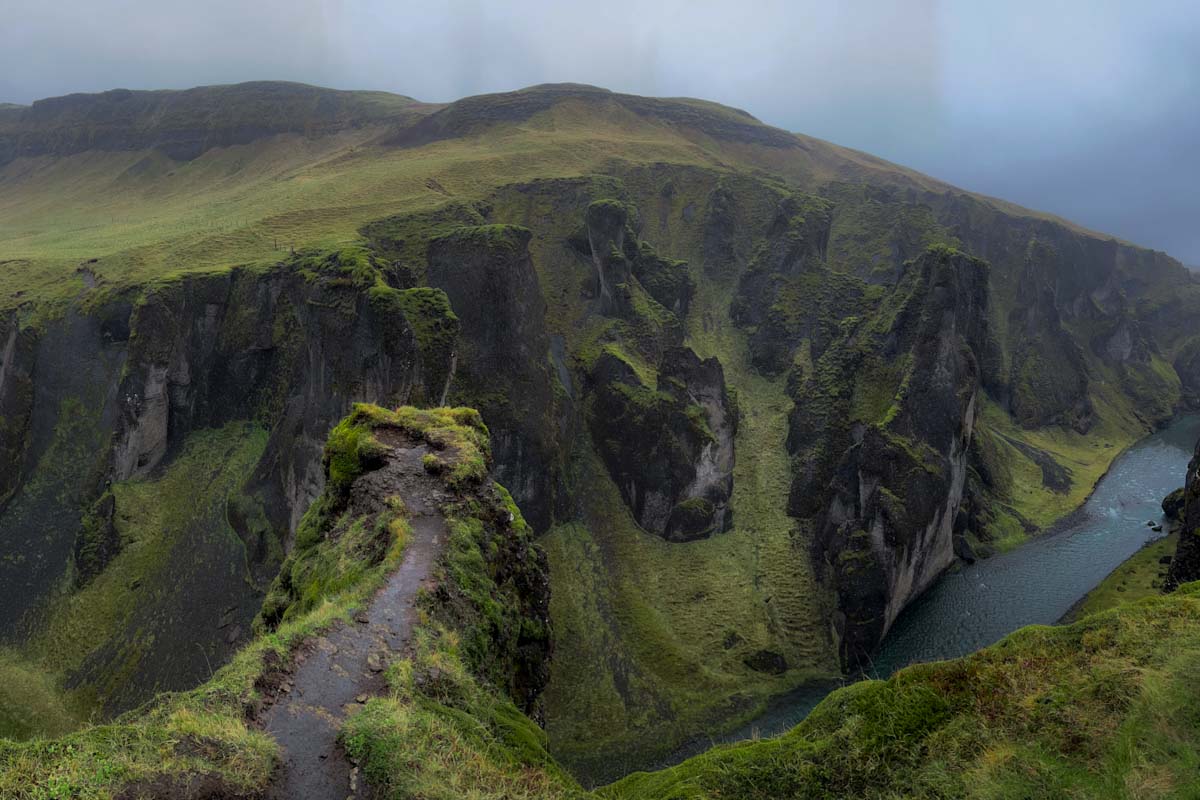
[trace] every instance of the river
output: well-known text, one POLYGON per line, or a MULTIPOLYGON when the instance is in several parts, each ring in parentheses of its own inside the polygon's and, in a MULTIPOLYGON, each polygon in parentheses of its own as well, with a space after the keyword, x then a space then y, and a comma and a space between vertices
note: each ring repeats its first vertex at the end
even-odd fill
MULTIPOLYGON (((870 677, 885 678, 908 664, 959 657, 992 644, 1018 628, 1032 624, 1053 624, 1063 617, 1073 605, 1141 547, 1166 533, 1153 531, 1147 521, 1162 522, 1161 499, 1184 482, 1186 468, 1200 434, 1200 416, 1186 416, 1134 444, 1118 457, 1084 505, 1045 533, 1015 549, 948 572, 898 618, 875 657, 870 677)), ((696 742, 674 754, 668 763, 675 763, 715 743, 778 735, 799 723, 838 683, 806 685, 776 700, 766 712, 743 727, 706 743, 696 742)))

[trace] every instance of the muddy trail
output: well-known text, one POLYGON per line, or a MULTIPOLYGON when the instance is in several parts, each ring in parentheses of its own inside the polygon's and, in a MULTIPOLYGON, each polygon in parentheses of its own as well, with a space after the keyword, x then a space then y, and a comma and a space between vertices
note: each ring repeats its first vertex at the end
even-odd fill
POLYGON ((352 623, 340 623, 320 635, 306 640, 296 654, 290 675, 283 679, 275 702, 258 717, 264 729, 278 741, 282 764, 267 797, 271 800, 341 800, 369 797, 368 790, 336 739, 344 720, 370 697, 386 691, 383 672, 390 660, 408 645, 415 617, 414 600, 419 589, 428 582, 448 536, 441 506, 451 497, 440 478, 427 474, 421 460, 431 449, 398 434, 382 438, 394 449, 386 467, 355 486, 355 490, 378 490, 381 496, 400 494, 408 509, 411 534, 400 565, 366 607, 358 612, 352 623))

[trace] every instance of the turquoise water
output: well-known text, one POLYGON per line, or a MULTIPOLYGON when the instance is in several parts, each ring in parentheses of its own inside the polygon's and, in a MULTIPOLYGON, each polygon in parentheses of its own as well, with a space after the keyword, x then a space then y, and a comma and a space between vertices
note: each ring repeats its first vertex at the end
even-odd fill
MULTIPOLYGON (((1024 625, 1056 623, 1083 596, 1145 544, 1166 534, 1152 531, 1147 521, 1161 522, 1161 499, 1183 484, 1187 465, 1200 435, 1200 416, 1187 416, 1139 442, 1120 455, 1083 507, 1043 534, 1016 549, 949 572, 901 614, 876 655, 869 677, 885 678, 908 664, 958 657, 987 646, 1024 625)), ((799 723, 838 683, 805 686, 778 699, 771 709, 741 729, 682 749, 670 760, 671 764, 704 749, 704 745, 777 735, 799 723)))

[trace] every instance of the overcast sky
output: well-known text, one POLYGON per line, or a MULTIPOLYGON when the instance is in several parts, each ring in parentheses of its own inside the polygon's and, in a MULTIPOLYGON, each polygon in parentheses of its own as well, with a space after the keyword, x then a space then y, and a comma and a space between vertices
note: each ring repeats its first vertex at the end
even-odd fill
POLYGON ((769 123, 865 150, 962 186, 1052 212, 1200 265, 1200 0, 660 0, 506 0, 425 0, 0 0, 0 101, 25 103, 41 97, 112 88, 174 88, 257 79, 287 79, 343 88, 381 88, 436 102, 543 82, 578 81, 639 94, 700 96, 744 108, 769 123))

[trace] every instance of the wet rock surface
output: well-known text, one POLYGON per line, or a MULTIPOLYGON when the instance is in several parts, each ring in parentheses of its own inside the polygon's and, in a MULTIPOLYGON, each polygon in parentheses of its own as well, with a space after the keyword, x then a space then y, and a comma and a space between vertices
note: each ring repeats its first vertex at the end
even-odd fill
POLYGON ((344 800, 348 797, 369 797, 365 783, 336 740, 343 721, 369 698, 382 693, 386 687, 382 672, 388 663, 406 648, 416 614, 414 600, 421 587, 427 586, 448 534, 440 506, 449 499, 442 481, 426 472, 421 458, 432 451, 427 445, 396 438, 386 467, 371 474, 373 485, 387 484, 387 492, 402 495, 410 515, 411 537, 406 546, 402 563, 355 619, 304 643, 288 675, 279 677, 274 702, 259 714, 260 723, 280 744, 282 759, 280 773, 266 797, 276 799, 344 800))
POLYGON ((673 348, 666 353, 655 390, 645 386, 629 364, 610 352, 599 357, 590 374, 588 419, 594 443, 627 504, 641 527, 670 541, 687 541, 723 532, 732 526, 732 512, 729 507, 733 484, 734 444, 738 415, 727 393, 721 365, 716 359, 701 360, 688 348, 673 348))

